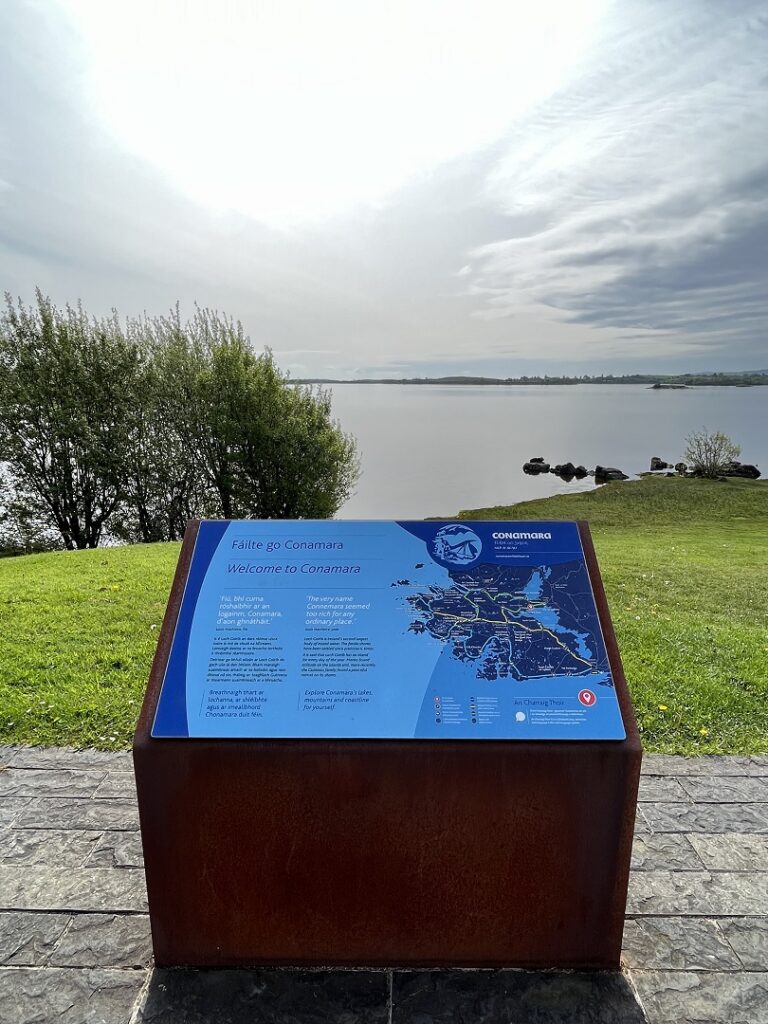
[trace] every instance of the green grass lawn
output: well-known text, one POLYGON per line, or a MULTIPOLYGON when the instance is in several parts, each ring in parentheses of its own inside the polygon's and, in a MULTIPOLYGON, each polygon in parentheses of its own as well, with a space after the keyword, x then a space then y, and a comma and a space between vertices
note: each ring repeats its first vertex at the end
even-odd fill
POLYGON ((89 551, 53 553, 0 560, 0 741, 49 745, 60 744, 116 749, 129 745, 143 694, 180 546, 176 544, 157 544, 89 551))
MULTIPOLYGON (((686 753, 768 753, 768 484, 734 480, 726 483, 661 478, 608 485, 595 491, 463 513, 462 518, 586 518, 591 524, 626 670, 647 750, 686 753)), ((161 544, 86 552, 50 554, 0 560, 0 742, 73 745, 117 749, 130 743, 180 546, 161 544)))

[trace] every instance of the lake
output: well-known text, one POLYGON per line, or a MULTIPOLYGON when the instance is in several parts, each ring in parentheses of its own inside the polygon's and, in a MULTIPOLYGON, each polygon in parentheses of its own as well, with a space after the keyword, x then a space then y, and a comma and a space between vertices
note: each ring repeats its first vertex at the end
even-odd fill
POLYGON ((529 477, 522 473, 522 463, 537 455, 554 464, 570 461, 592 469, 597 464, 618 467, 631 476, 648 469, 652 455, 673 463, 682 459, 686 435, 703 428, 725 431, 742 449, 741 461, 756 464, 768 474, 768 388, 703 387, 689 390, 651 390, 645 385, 458 386, 349 384, 332 386, 334 416, 357 438, 363 469, 356 492, 337 514, 344 518, 422 518, 432 516, 453 517, 459 510, 501 504, 592 488, 592 480, 564 483, 552 475, 529 477))

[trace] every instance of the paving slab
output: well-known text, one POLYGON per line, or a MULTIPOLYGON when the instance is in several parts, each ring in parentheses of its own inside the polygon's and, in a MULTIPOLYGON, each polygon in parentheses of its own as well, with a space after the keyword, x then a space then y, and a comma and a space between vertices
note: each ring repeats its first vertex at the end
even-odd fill
POLYGON ((95 769, 102 768, 115 771, 133 771, 132 753, 126 751, 110 752, 91 749, 77 749, 66 747, 29 747, 23 746, 15 748, 8 759, 8 764, 14 768, 86 769, 95 769))
POLYGON ((150 927, 148 915, 107 915, 90 913, 74 915, 70 926, 60 938, 48 961, 50 965, 61 967, 121 967, 132 968, 149 966, 152 956, 150 927))
POLYGON ((82 867, 102 840, 102 833, 93 831, 7 828, 0 830, 0 867, 5 864, 28 865, 46 865, 62 867, 82 867))
POLYGON ((646 803, 642 805, 642 813, 652 832, 713 833, 745 833, 768 834, 768 804, 727 803, 721 804, 646 803))
POLYGON ((97 837, 97 842, 87 862, 87 866, 98 866, 122 868, 127 867, 143 868, 143 853, 140 833, 111 831, 100 834, 94 833, 97 837))
POLYGON ((730 973, 679 971, 651 971, 639 970, 633 972, 632 977, 650 1024, 768 1024, 768 972, 743 973, 730 973))
POLYGON ((738 870, 762 872, 768 871, 768 836, 756 835, 692 835, 688 838, 705 868, 711 871, 734 871, 738 870))
POLYGON ((704 918, 662 917, 628 919, 625 925, 623 947, 623 961, 630 970, 636 967, 649 969, 739 971, 742 967, 742 962, 721 930, 716 920, 704 918))
POLYGON ((63 910, 72 911, 104 911, 145 912, 147 908, 144 874, 138 869, 60 868, 42 865, 32 872, 26 866, 2 865, 0 872, 0 909, 36 910, 43 911, 63 910))
POLYGON ((179 970, 154 970, 144 1005, 137 1018, 138 1024, 274 1024, 389 1024, 389 973, 384 971, 221 970, 201 971, 179 970))
POLYGON ((652 834, 636 833, 634 837, 631 866, 633 871, 662 870, 701 870, 707 867, 700 858, 690 836, 679 833, 656 833, 652 834))
POLYGON ((17 745, 0 744, 0 771, 7 766, 18 749, 17 745))
POLYGON ((768 873, 649 871, 631 876, 628 896, 627 911, 630 915, 690 916, 757 916, 768 915, 768 873))
POLYGON ((31 801, 30 798, 5 798, 0 803, 0 826, 11 825, 15 825, 23 810, 27 808, 31 801))
POLYGON ((739 957, 745 970, 750 971, 764 971, 768 969, 768 917, 761 918, 744 918, 720 919, 718 923, 722 933, 739 957))
POLYGON ((759 778, 745 777, 741 778, 715 777, 705 778, 685 778, 678 780, 688 799, 696 803, 726 804, 731 803, 768 803, 768 778, 759 778))
POLYGON ((16 828, 80 829, 137 831, 139 827, 138 810, 135 801, 115 800, 32 798, 19 812, 13 823, 16 828))
POLYGON ((638 797, 640 803, 675 802, 690 803, 691 799, 683 787, 681 780, 674 778, 658 776, 641 776, 638 797))
POLYGON ((622 974, 609 972, 535 972, 502 970, 498 971, 450 971, 394 972, 392 992, 392 1024, 523 1024, 612 1024, 619 1021, 623 1024, 642 1024, 644 1018, 631 987, 622 974))
POLYGON ((653 831, 643 813, 642 809, 643 805, 638 803, 636 810, 636 814, 634 826, 634 834, 649 834, 653 831))
POLYGON ((8 768, 0 772, 0 801, 10 797, 40 797, 45 796, 68 797, 89 797, 93 795, 106 777, 106 771, 80 771, 60 769, 53 770, 39 769, 22 769, 8 768))
POLYGON ((676 755, 656 754, 643 754, 642 771, 643 775, 682 776, 753 776, 768 775, 768 758, 757 758, 745 756, 715 755, 707 755, 689 758, 676 755))
POLYGON ((40 966, 48 962, 49 958, 71 921, 71 915, 64 913, 48 914, 21 912, 0 912, 0 966, 40 966))
POLYGON ((106 799, 136 799, 135 775, 131 772, 109 772, 98 788, 95 794, 97 798, 106 799))
POLYGON ((107 969, 17 968, 0 968, 0 1021, 9 1024, 110 1024, 130 1024, 135 1004, 145 980, 146 972, 107 969))

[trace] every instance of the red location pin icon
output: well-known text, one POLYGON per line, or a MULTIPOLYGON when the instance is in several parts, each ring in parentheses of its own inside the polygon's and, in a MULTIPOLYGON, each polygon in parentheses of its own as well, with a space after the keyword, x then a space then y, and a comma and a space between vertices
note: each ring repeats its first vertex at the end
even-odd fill
POLYGON ((583 689, 578 694, 578 700, 585 706, 589 707, 594 705, 597 699, 595 693, 588 689, 583 689))

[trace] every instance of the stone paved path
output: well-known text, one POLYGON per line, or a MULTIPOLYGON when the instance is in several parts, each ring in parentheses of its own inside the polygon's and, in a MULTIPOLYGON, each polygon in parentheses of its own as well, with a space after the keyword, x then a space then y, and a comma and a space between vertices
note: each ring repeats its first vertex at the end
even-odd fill
POLYGON ((507 971, 152 971, 149 929, 130 755, 56 749, 0 748, 0 1024, 267 1024, 518 1024, 643 1024, 705 1024, 768 1024, 768 757, 685 759, 658 755, 645 757, 624 946, 625 974, 586 974, 507 971))

